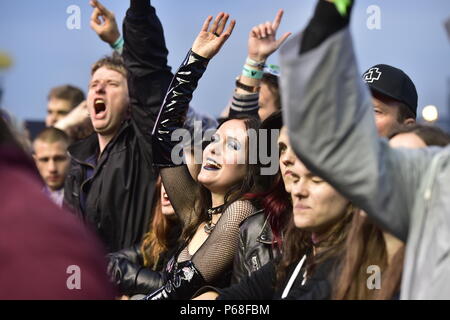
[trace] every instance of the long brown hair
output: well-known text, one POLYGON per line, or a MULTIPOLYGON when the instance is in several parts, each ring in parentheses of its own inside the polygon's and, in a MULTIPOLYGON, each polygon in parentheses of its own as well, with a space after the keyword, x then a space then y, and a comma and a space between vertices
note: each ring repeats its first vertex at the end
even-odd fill
POLYGON ((282 257, 277 266, 277 286, 279 287, 283 285, 287 279, 287 273, 290 268, 300 260, 303 255, 307 254, 306 265, 307 274, 312 275, 318 265, 330 258, 339 257, 343 254, 344 248, 348 233, 350 223, 356 210, 352 204, 350 204, 345 215, 334 225, 330 229, 327 236, 321 243, 314 244, 312 240, 312 233, 296 227, 294 223, 294 218, 292 214, 284 239, 282 257), (308 254, 312 251, 314 246, 321 249, 316 255, 308 254))
POLYGON ((333 299, 340 300, 360 300, 383 299, 391 299, 399 289, 403 265, 404 247, 399 248, 388 267, 388 254, 382 230, 372 223, 369 218, 357 212, 353 217, 351 228, 347 240, 344 258, 341 263, 339 275, 336 278, 333 291, 333 299), (372 265, 376 265, 380 268, 382 276, 382 285, 380 290, 369 289, 367 285, 368 274, 366 269, 372 265))
MULTIPOLYGON (((247 164, 246 173, 243 180, 230 187, 224 198, 224 203, 225 205, 224 210, 235 201, 243 199, 245 194, 253 192, 258 188, 258 184, 256 183, 255 178, 259 173, 260 164, 249 164, 249 152, 250 148, 249 139, 247 136, 247 149, 246 162, 247 164)), ((208 221, 208 217, 207 210, 212 206, 211 195, 210 191, 205 187, 199 183, 196 200, 194 205, 195 217, 189 224, 184 227, 182 235, 183 240, 187 242, 193 237, 198 227, 204 222, 208 221)), ((239 117, 235 119, 243 120, 246 130, 258 130, 260 126, 260 122, 258 119, 251 117, 239 117)))
POLYGON ((161 179, 159 178, 156 184, 153 206, 152 205, 153 217, 149 229, 150 231, 144 235, 141 247, 141 252, 143 253, 144 267, 149 267, 154 270, 156 270, 159 260, 161 254, 169 249, 169 238, 168 240, 169 231, 176 225, 177 221, 176 217, 167 216, 162 213, 161 200, 161 179))

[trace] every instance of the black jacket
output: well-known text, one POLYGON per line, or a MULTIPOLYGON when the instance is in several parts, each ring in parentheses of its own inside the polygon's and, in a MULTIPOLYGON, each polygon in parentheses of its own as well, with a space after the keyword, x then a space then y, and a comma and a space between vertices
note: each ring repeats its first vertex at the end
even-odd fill
POLYGON ((238 283, 253 272, 256 271, 279 255, 278 250, 273 246, 276 242, 272 245, 273 237, 269 222, 263 210, 259 210, 242 222, 240 229, 240 243, 239 250, 235 257, 233 265, 233 272, 231 282, 233 284, 238 283))
POLYGON ((110 276, 111 280, 118 288, 121 295, 132 296, 138 294, 146 294, 159 288, 163 284, 165 280, 163 272, 154 271, 149 268, 143 267, 143 257, 140 249, 140 245, 134 245, 133 247, 121 250, 117 252, 108 255, 109 262, 107 271, 110 276))
POLYGON ((165 266, 175 253, 179 246, 178 239, 181 233, 181 226, 177 223, 169 232, 168 241, 169 239, 169 246, 168 250, 160 254, 157 266, 152 269, 149 267, 144 267, 144 262, 143 253, 141 250, 141 244, 109 254, 108 273, 113 281, 119 289, 120 294, 130 296, 138 294, 148 294, 158 289, 164 284, 166 277, 164 270, 165 266))
POLYGON ((73 145, 68 149, 71 156, 71 166, 65 185, 65 202, 72 208, 87 222, 95 227, 110 252, 130 247, 140 241, 149 226, 155 181, 158 173, 153 169, 152 140, 151 134, 160 108, 172 76, 170 69, 167 65, 167 52, 162 27, 153 7, 150 6, 148 1, 132 0, 124 22, 124 33, 125 45, 123 55, 128 73, 128 81, 131 109, 131 116, 122 123, 117 135, 107 146, 95 165, 89 164, 88 160, 97 158, 99 151, 98 140, 95 134, 73 145), (88 178, 89 171, 93 171, 92 177, 88 178), (83 197, 86 205, 82 206, 83 197))
MULTIPOLYGON (((288 271, 288 275, 282 286, 276 286, 276 261, 272 260, 257 271, 252 273, 249 277, 244 278, 241 282, 225 289, 219 289, 208 287, 202 288, 196 295, 196 296, 203 292, 214 290, 220 294, 217 300, 276 300, 281 299, 282 294, 297 264, 292 265, 288 271)), ((300 271, 293 284, 289 293, 285 299, 292 300, 319 300, 330 299, 332 295, 332 281, 337 259, 331 258, 317 266, 312 276, 308 279, 304 285, 301 284, 303 279, 303 270, 300 271)))

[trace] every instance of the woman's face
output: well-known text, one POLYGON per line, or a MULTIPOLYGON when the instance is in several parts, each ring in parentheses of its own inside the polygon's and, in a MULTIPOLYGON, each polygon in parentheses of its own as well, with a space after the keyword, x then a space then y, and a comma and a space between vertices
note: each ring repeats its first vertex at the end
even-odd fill
POLYGON ((291 196, 293 201, 293 210, 295 226, 317 234, 324 234, 341 219, 344 217, 347 212, 350 203, 342 196, 330 185, 320 178, 312 174, 304 165, 300 160, 296 159, 295 163, 292 169, 293 179, 291 196))
POLYGON ((167 216, 172 215, 175 213, 168 196, 166 192, 163 184, 161 182, 161 204, 162 214, 167 216))
POLYGON ((287 127, 284 126, 281 130, 278 140, 278 144, 280 156, 279 163, 280 167, 280 171, 285 185, 286 192, 291 193, 292 185, 293 181, 292 168, 296 160, 296 156, 291 148, 287 132, 287 127))
POLYGON ((201 169, 197 180, 213 193, 221 194, 225 195, 229 188, 243 180, 245 176, 247 168, 247 145, 248 137, 246 127, 243 120, 234 119, 225 122, 217 131, 212 138, 211 142, 205 149, 203 153, 203 160, 201 169))

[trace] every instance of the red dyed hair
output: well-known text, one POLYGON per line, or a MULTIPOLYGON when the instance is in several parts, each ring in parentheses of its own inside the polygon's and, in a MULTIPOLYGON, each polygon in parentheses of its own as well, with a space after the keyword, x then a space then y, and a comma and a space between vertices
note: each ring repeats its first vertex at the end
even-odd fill
POLYGON ((276 240, 276 245, 279 250, 281 250, 282 244, 282 234, 289 220, 289 217, 292 211, 292 204, 290 194, 286 192, 283 180, 281 178, 279 173, 274 180, 274 184, 268 191, 257 193, 249 193, 245 195, 245 198, 251 201, 257 201, 261 204, 265 211, 265 214, 268 219, 274 238, 274 243, 276 240))

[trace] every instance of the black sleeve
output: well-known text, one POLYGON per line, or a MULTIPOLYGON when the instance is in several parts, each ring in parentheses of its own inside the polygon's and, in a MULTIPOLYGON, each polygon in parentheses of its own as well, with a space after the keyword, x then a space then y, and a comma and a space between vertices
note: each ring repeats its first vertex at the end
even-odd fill
POLYGON ((353 0, 350 0, 351 4, 348 13, 344 18, 337 10, 335 4, 324 0, 319 0, 314 13, 313 17, 304 31, 301 38, 300 55, 317 47, 331 35, 344 28, 349 24, 351 12, 353 4, 353 0))
MULTIPOLYGON (((336 277, 338 270, 340 259, 336 257, 327 259, 317 266, 317 268, 312 275, 310 279, 307 280, 305 285, 301 286, 295 286, 295 283, 285 300, 328 300, 332 298, 332 291, 333 281, 336 277)), ((302 269, 301 273, 304 271, 302 269)))
POLYGON ((146 294, 155 290, 162 285, 164 276, 162 272, 157 272, 143 266, 143 256, 139 245, 136 245, 130 248, 121 250, 117 252, 109 254, 108 273, 112 281, 119 289, 120 293, 129 296, 137 294, 146 294))
POLYGON ((180 154, 182 144, 179 140, 173 139, 173 135, 178 130, 183 128, 191 99, 200 79, 206 70, 209 60, 198 55, 190 50, 172 80, 159 113, 153 135, 153 143, 152 147, 154 152, 153 161, 154 165, 160 167, 162 180, 173 207, 177 215, 185 225, 191 220, 195 202, 197 183, 191 176, 186 165, 181 163, 176 164, 172 158, 174 152, 180 154))
POLYGON ((239 281, 249 275, 248 269, 246 265, 246 255, 245 244, 246 242, 244 241, 242 232, 240 227, 239 238, 239 246, 237 251, 234 257, 231 283, 234 284, 238 283, 239 281))
POLYGON ((137 244, 129 248, 123 249, 119 251, 112 253, 108 254, 108 256, 109 260, 113 260, 118 257, 126 259, 132 263, 137 264, 143 264, 143 255, 141 251, 140 246, 142 244, 137 244))
POLYGON ((274 296, 275 292, 274 286, 276 281, 276 267, 274 261, 271 261, 258 270, 254 272, 249 276, 245 278, 239 283, 225 289, 219 289, 215 290, 219 293, 217 300, 272 300, 274 296))
POLYGON ((123 57, 128 74, 128 86, 130 99, 132 123, 136 128, 138 133, 150 144, 152 131, 160 108, 171 79, 173 76, 167 63, 167 59, 168 51, 166 47, 162 26, 154 8, 150 4, 149 0, 131 0, 129 9, 124 20, 123 29, 125 43, 124 46, 123 57))

